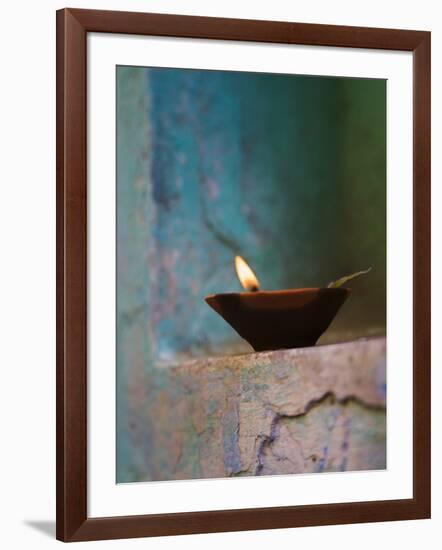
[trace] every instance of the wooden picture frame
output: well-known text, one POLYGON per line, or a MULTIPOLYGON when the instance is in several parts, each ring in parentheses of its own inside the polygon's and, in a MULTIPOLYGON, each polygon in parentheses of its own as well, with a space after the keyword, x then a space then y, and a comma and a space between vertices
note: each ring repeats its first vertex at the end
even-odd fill
POLYGON ((262 529, 430 518, 430 32, 280 22, 71 9, 57 11, 57 539, 64 541, 76 541, 262 529), (413 495, 411 499, 197 512, 101 518, 88 518, 87 509, 87 198, 86 146, 87 106, 86 80, 87 70, 86 35, 91 32, 131 34, 244 41, 405 51, 413 52, 414 106, 413 169, 414 316, 413 351, 413 495))

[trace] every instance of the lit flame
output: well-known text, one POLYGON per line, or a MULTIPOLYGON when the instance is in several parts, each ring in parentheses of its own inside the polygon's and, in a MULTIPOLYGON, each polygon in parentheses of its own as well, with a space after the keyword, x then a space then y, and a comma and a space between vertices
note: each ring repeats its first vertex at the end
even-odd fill
POLYGON ((236 255, 235 260, 235 266, 238 277, 241 283, 245 290, 251 292, 259 290, 259 282, 257 278, 249 266, 242 257, 236 255))

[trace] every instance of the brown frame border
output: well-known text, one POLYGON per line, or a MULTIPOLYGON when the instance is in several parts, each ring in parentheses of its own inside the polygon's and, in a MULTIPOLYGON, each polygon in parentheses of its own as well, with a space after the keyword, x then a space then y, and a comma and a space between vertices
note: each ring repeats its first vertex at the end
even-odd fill
POLYGON ((57 331, 57 539, 64 541, 72 541, 294 527, 333 524, 430 518, 430 121, 430 32, 354 27, 125 12, 66 9, 57 12, 57 331), (414 248, 413 423, 413 499, 333 504, 100 518, 87 518, 87 405, 86 401, 87 345, 87 228, 86 129, 87 125, 86 66, 87 58, 86 37, 88 32, 117 33, 362 48, 413 51, 414 123, 413 149, 414 153, 414 219, 413 238, 414 248))

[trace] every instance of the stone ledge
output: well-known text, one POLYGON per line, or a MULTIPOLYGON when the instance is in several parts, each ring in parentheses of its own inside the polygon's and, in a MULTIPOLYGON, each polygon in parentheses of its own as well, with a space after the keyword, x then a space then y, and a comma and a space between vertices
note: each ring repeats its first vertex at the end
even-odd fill
POLYGON ((118 481, 162 480, 223 477, 227 476, 277 474, 385 468, 386 338, 375 338, 344 343, 308 348, 193 360, 179 367, 158 370, 149 373, 143 403, 138 402, 132 412, 129 425, 132 449, 130 455, 136 459, 120 472, 118 481))

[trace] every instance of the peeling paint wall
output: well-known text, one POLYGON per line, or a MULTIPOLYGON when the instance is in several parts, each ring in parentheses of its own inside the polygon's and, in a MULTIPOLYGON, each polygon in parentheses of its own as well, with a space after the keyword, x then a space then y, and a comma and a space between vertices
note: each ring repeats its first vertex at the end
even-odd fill
POLYGON ((210 359, 198 359, 175 368, 159 369, 151 374, 144 388, 145 394, 143 402, 130 403, 132 414, 126 433, 132 452, 129 460, 119 462, 118 481, 155 481, 188 479, 382 469, 386 468, 386 417, 385 338, 371 340, 296 350, 288 350, 210 359))
MULTIPOLYGON (((226 374, 225 368, 205 379, 209 389, 184 379, 188 370, 170 367, 187 359, 251 351, 248 345, 202 301, 206 294, 241 290, 233 268, 233 255, 242 254, 257 272, 264 289, 325 285, 336 277, 373 265, 370 275, 355 282, 353 294, 320 342, 324 343, 385 332, 385 275, 386 81, 188 70, 117 67, 117 472, 119 481, 269 473, 296 467, 295 448, 284 453, 280 447, 305 436, 304 418, 273 417, 267 410, 264 431, 252 424, 248 446, 253 438, 255 458, 248 462, 238 452, 235 431, 239 414, 246 415, 248 405, 220 409, 220 401, 209 395, 226 374), (189 415, 189 408, 201 391, 209 391, 200 422, 205 430, 194 427, 195 418, 189 415), (173 398, 178 379, 182 390, 191 384, 185 400, 173 398), (220 427, 212 449, 204 437, 220 427), (285 453, 295 462, 279 459, 285 453)), ((350 416, 355 443, 359 432, 368 465, 382 465, 385 411, 368 409, 357 401, 336 401, 326 388, 320 402, 309 414, 309 421, 323 427, 335 417, 336 427, 320 432, 317 443, 305 448, 302 455, 316 457, 309 466, 316 471, 361 464, 362 457, 331 458, 331 450, 344 444, 350 416)))
POLYGON ((373 265, 371 275, 354 283, 356 291, 334 324, 335 332, 365 334, 385 329, 385 133, 385 81, 193 70, 119 67, 117 71, 118 103, 118 294, 121 325, 148 308, 148 328, 153 360, 169 362, 179 354, 187 357, 249 349, 229 326, 204 304, 203 297, 210 293, 238 291, 240 287, 233 268, 233 256, 240 253, 251 263, 265 289, 322 286, 342 275, 373 265))

